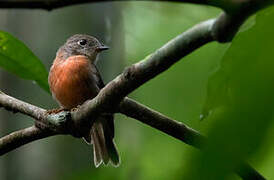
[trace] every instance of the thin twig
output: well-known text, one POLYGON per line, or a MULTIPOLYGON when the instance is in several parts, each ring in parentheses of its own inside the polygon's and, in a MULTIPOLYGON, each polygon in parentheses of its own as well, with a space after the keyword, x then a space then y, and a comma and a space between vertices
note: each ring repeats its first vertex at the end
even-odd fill
POLYGON ((152 127, 169 135, 185 143, 195 147, 199 149, 205 144, 206 138, 198 132, 195 130, 189 127, 181 122, 174 120, 156 111, 137 102, 131 99, 127 98, 125 98, 121 103, 118 111, 123 114, 127 116, 137 120, 152 127))
POLYGON ((31 126, 31 127, 19 130, 12 133, 1 138, 0 141, 0 156, 17 148, 28 143, 41 139, 51 136, 56 135, 56 132, 46 129, 42 130, 34 126, 31 126))

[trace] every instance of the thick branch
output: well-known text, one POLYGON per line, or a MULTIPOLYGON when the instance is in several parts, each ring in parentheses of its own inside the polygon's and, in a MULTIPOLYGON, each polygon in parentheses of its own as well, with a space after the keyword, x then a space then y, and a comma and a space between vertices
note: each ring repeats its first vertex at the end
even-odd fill
POLYGON ((189 54, 196 49, 209 42, 213 40, 211 33, 211 29, 215 21, 213 20, 209 20, 195 26, 189 30, 181 34, 147 57, 143 60, 127 68, 124 72, 109 83, 104 87, 96 97, 79 108, 76 112, 72 113, 72 119, 76 120, 83 119, 87 119, 87 118, 103 112, 112 112, 115 106, 119 104, 124 98, 126 96, 133 91, 143 84, 156 76, 169 68, 175 63, 179 61, 183 57, 189 54))

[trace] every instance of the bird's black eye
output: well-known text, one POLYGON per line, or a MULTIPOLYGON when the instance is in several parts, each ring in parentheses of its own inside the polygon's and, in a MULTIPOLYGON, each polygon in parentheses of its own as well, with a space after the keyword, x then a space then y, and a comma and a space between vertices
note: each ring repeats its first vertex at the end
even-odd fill
POLYGON ((78 41, 78 44, 83 46, 87 44, 87 40, 86 39, 82 39, 78 41))

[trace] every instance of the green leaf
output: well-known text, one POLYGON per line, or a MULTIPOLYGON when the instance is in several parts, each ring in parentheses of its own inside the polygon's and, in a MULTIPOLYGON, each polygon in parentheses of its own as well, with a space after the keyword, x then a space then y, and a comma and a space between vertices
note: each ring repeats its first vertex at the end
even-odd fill
POLYGON ((185 179, 191 179, 188 177, 193 177, 193 179, 225 179, 231 176, 232 172, 237 168, 242 160, 249 160, 257 151, 262 144, 270 127, 273 122, 274 93, 274 38, 273 34, 274 30, 274 26, 273 22, 274 16, 274 7, 265 10, 257 14, 255 25, 249 29, 237 35, 231 44, 223 58, 219 69, 210 79, 208 83, 208 94, 204 110, 204 114, 209 114, 207 121, 213 122, 208 134, 209 142, 201 154, 197 155, 194 161, 192 160, 193 165, 189 165, 190 169, 189 173, 185 179))
POLYGON ((227 106, 234 102, 238 102, 242 99, 243 95, 247 96, 246 92, 242 92, 245 90, 257 89, 259 84, 265 85, 265 81, 272 77, 272 68, 274 64, 274 43, 273 34, 274 26, 270 19, 274 17, 274 8, 270 8, 258 13, 256 20, 256 25, 248 30, 243 32, 236 36, 226 53, 217 72, 214 73, 209 80, 208 85, 207 97, 203 112, 204 114, 208 114, 221 106, 227 106), (242 85, 248 83, 248 89, 243 89, 242 85), (258 79, 262 77, 262 81, 258 79))
POLYGON ((47 80, 48 73, 46 69, 42 63, 32 52, 26 45, 8 33, 3 31, 0 31, 0 67, 22 78, 30 80, 34 80, 41 88, 48 92, 49 92, 49 88, 47 80))

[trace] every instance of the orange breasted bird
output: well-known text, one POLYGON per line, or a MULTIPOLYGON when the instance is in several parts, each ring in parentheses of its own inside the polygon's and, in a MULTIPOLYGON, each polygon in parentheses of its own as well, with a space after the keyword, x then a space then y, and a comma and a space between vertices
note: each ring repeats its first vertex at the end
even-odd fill
MULTIPOLYGON (((57 52, 56 57, 50 69, 48 81, 49 81, 50 89, 53 97, 59 104, 62 108, 70 110, 82 104, 86 101, 95 97, 104 86, 104 84, 98 71, 96 65, 96 60, 98 59, 98 55, 103 51, 108 49, 108 47, 99 42, 96 38, 88 35, 76 34, 69 38, 63 46, 61 46, 57 52)), ((94 122, 94 123, 88 132, 83 137, 87 143, 93 143, 94 163, 97 168, 102 162, 106 165, 110 162, 114 166, 119 166, 120 162, 119 155, 113 140, 114 136, 114 123, 113 114, 101 114, 94 122)))

